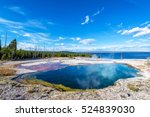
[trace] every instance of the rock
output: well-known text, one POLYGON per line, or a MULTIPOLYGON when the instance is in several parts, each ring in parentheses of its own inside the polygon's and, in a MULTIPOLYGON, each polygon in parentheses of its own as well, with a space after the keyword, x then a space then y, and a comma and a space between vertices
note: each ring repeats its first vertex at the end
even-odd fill
POLYGON ((16 94, 16 98, 20 97, 21 95, 18 94, 17 96, 16 94))
POLYGON ((2 91, 4 90, 0 89, 0 95, 4 92, 2 91))
POLYGON ((127 93, 127 96, 130 97, 132 95, 129 93, 127 93))

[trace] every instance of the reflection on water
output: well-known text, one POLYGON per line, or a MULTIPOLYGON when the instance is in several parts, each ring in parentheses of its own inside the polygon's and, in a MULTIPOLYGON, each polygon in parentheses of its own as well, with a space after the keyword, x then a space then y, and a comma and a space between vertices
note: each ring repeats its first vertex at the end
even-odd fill
POLYGON ((46 81, 52 83, 57 84, 61 84, 68 87, 79 89, 90 89, 94 88, 98 89, 99 88, 103 88, 115 84, 113 83, 119 79, 122 79, 129 78, 137 76, 137 72, 139 72, 133 68, 126 66, 128 65, 120 64, 96 64, 92 65, 83 65, 71 66, 63 67, 62 69, 52 70, 47 71, 43 72, 34 73, 28 76, 35 77, 38 79, 46 81))

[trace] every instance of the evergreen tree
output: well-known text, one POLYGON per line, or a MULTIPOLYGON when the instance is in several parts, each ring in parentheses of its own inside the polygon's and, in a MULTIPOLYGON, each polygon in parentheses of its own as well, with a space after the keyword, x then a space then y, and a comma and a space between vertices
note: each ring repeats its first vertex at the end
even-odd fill
POLYGON ((1 43, 1 38, 0 41, 0 52, 2 48, 1 43))
POLYGON ((18 50, 17 49, 17 42, 15 38, 14 40, 12 40, 10 44, 9 43, 8 48, 14 51, 18 50))
POLYGON ((7 48, 11 50, 11 59, 15 59, 16 52, 17 48, 17 42, 15 38, 14 40, 12 40, 10 44, 9 44, 7 48))
POLYGON ((38 51, 34 51, 20 50, 22 49, 18 50, 17 49, 17 42, 15 38, 14 41, 13 39, 7 47, 3 47, 2 49, 1 43, 1 39, 0 42, 0 59, 3 60, 15 60, 30 59, 45 58, 50 57, 48 58, 53 57, 75 57, 79 56, 86 57, 91 57, 91 55, 90 54, 82 53, 77 53, 64 51, 60 52, 54 52, 38 51))

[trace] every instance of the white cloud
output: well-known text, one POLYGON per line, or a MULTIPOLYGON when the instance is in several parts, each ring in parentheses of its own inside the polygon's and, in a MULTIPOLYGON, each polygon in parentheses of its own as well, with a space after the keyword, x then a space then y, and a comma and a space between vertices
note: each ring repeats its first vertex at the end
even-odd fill
POLYGON ((95 43, 95 39, 89 38, 85 39, 78 37, 74 37, 70 38, 71 40, 79 42, 81 44, 85 45, 89 45, 93 43, 94 41, 95 43))
POLYGON ((59 46, 64 46, 64 43, 57 43, 54 45, 59 46))
POLYGON ((60 36, 59 39, 60 40, 64 40, 65 38, 60 36))
POLYGON ((9 28, 18 29, 31 28, 35 28, 42 29, 46 30, 47 29, 47 25, 41 21, 35 20, 29 20, 25 22, 18 22, 5 19, 0 17, 0 24, 1 24, 8 27, 9 28))
POLYGON ((49 25, 54 25, 54 23, 49 21, 46 23, 49 25))
POLYGON ((15 34, 19 34, 19 32, 15 30, 11 30, 9 31, 15 34))
POLYGON ((18 45, 18 47, 16 48, 20 49, 31 50, 35 49, 36 45, 31 43, 23 42, 19 42, 18 45))
POLYGON ((137 37, 145 35, 150 34, 150 29, 147 27, 142 28, 138 27, 133 28, 128 30, 121 30, 117 32, 122 34, 120 35, 126 35, 133 34, 133 37, 137 37))
POLYGON ((121 23, 116 26, 120 28, 123 26, 123 23, 121 23))
POLYGON ((84 22, 81 23, 81 25, 84 25, 89 23, 90 21, 91 23, 94 22, 93 18, 101 13, 104 9, 104 7, 102 7, 101 10, 99 10, 92 15, 89 15, 85 16, 85 18, 84 22))
POLYGON ((150 40, 148 39, 129 39, 131 40, 127 40, 126 42, 114 45, 108 45, 100 47, 99 49, 106 51, 110 51, 108 50, 113 51, 111 50, 120 51, 149 51, 150 47, 150 40))
POLYGON ((96 16, 100 14, 104 9, 104 7, 102 7, 101 10, 99 10, 95 13, 91 16, 96 16))
POLYGON ((35 20, 29 20, 26 22, 26 26, 31 27, 33 27, 41 29, 47 29, 47 28, 42 22, 35 20))
POLYGON ((28 40, 25 40, 31 43, 40 43, 38 44, 46 42, 47 43, 55 42, 56 41, 49 38, 50 36, 50 34, 48 33, 32 33, 22 30, 17 30, 19 31, 13 30, 11 31, 9 32, 11 32, 15 34, 16 34, 21 37, 24 37, 28 40))
POLYGON ((34 42, 45 42, 46 40, 46 43, 54 41, 49 38, 49 34, 45 33, 25 33, 22 35, 30 38, 31 39, 36 41, 34 42))
POLYGON ((142 31, 140 31, 134 35, 133 36, 133 37, 137 37, 145 35, 150 34, 150 29, 146 27, 142 29, 140 30, 142 31))
POLYGON ((150 23, 150 21, 147 21, 143 23, 142 22, 141 26, 144 26, 150 23))
POLYGON ((78 37, 77 36, 76 40, 79 41, 82 39, 78 37))
POLYGON ((82 39, 84 40, 80 40, 79 43, 84 45, 88 45, 93 43, 94 42, 96 41, 93 39, 82 39))
POLYGON ((127 44, 132 44, 130 43, 134 42, 134 39, 131 39, 126 41, 127 44))
POLYGON ((16 6, 13 6, 9 7, 4 7, 12 11, 22 15, 25 15, 25 13, 22 9, 21 7, 16 6))
POLYGON ((30 37, 32 36, 28 33, 23 34, 24 37, 30 37))
POLYGON ((2 18, 0 18, 0 24, 2 24, 10 28, 14 28, 19 29, 23 28, 23 25, 25 25, 19 22, 16 22, 2 18))
POLYGON ((88 16, 85 16, 85 21, 80 24, 83 25, 88 24, 90 20, 90 16, 86 15, 88 16))
POLYGON ((73 37, 69 39, 72 39, 70 40, 76 41, 80 41, 82 39, 79 37, 73 37))
POLYGON ((101 14, 100 13, 99 9, 97 12, 92 15, 94 16, 101 14))

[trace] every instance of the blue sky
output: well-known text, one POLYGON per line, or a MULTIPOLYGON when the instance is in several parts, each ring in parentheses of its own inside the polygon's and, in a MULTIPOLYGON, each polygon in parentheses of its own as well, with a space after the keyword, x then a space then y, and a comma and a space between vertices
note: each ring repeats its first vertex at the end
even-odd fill
POLYGON ((35 49, 40 50, 44 50, 44 44, 47 51, 48 50, 54 50, 58 51, 62 50, 73 51, 111 51, 109 50, 118 51, 150 51, 150 9, 149 11, 150 1, 148 0, 0 0, 0 33, 3 46, 4 46, 4 42, 5 32, 9 33, 7 43, 9 43, 12 39, 16 38, 18 42, 18 49, 22 49, 33 50, 35 49))

